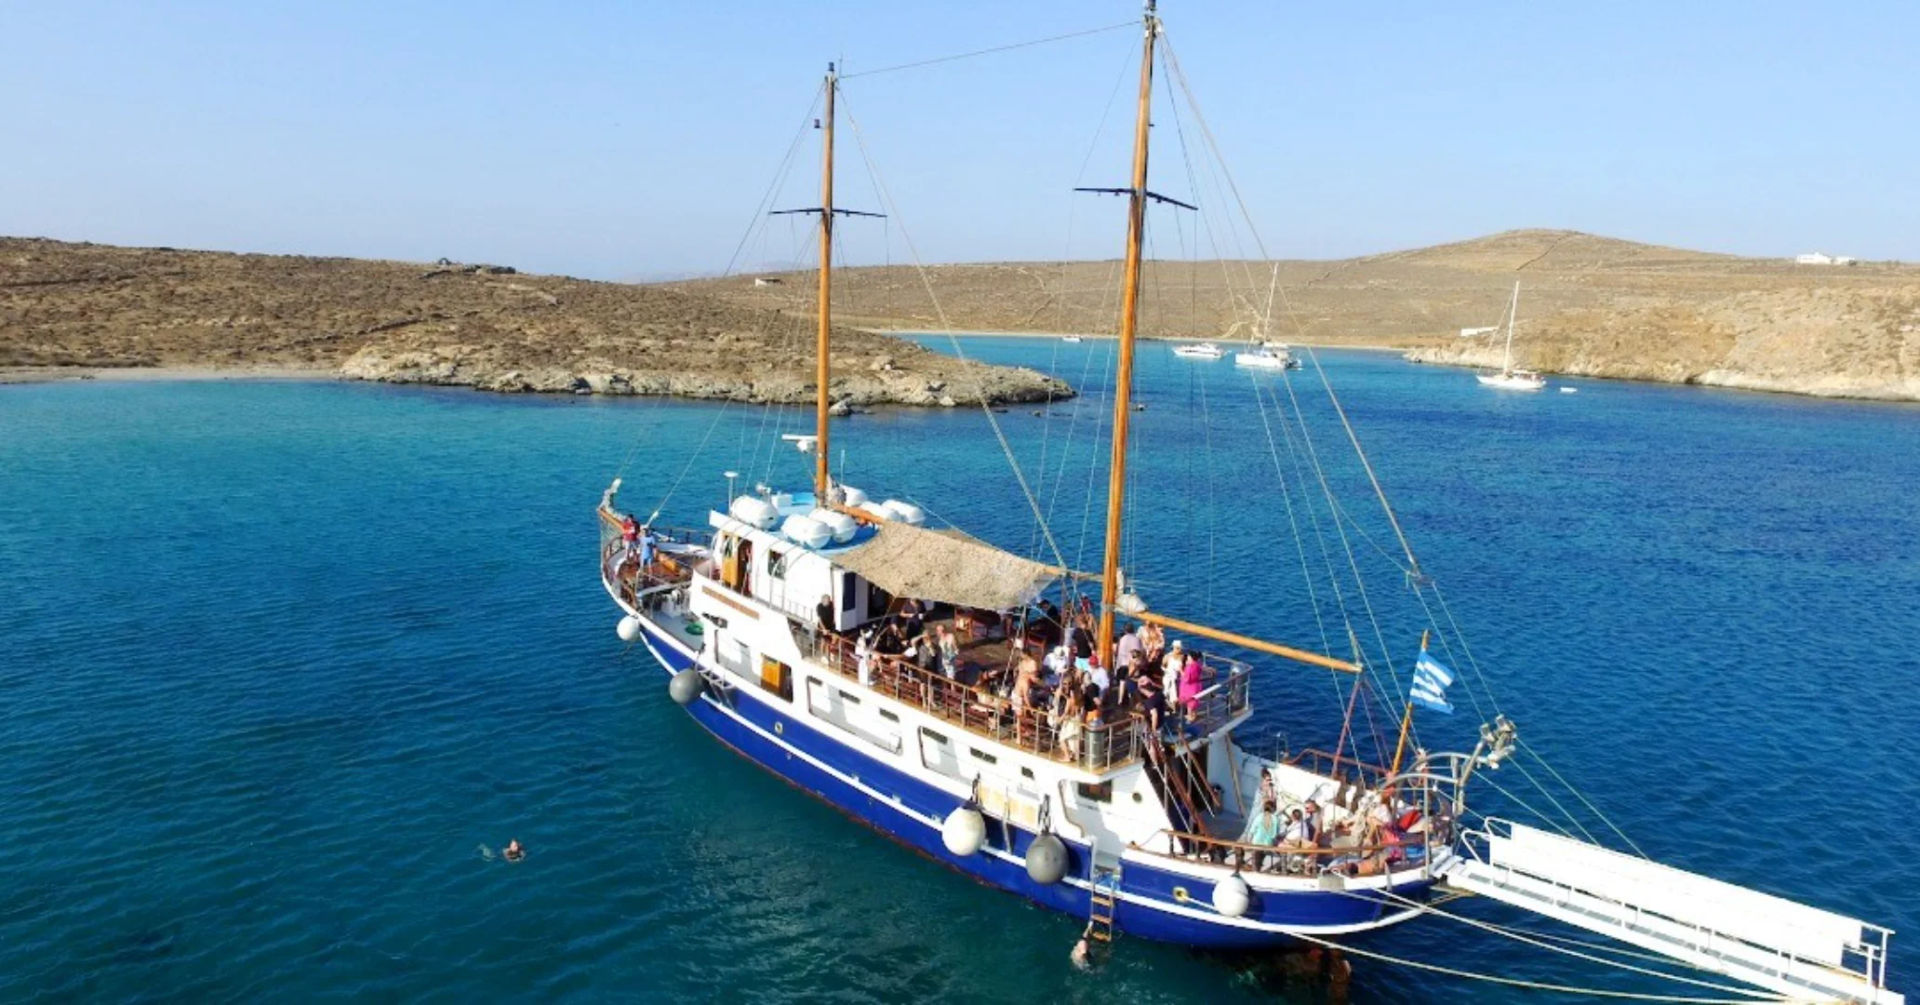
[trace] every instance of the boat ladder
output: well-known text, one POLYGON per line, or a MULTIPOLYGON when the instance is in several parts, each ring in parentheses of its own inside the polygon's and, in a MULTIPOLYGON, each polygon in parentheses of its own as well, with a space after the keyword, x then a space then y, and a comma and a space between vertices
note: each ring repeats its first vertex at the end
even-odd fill
POLYGON ((1088 944, 1089 965, 1102 964, 1110 954, 1114 935, 1114 919, 1117 912, 1117 896, 1121 885, 1122 867, 1119 856, 1103 853, 1096 844, 1090 857, 1089 878, 1089 921, 1085 934, 1088 944))
POLYGON ((1194 795, 1188 783, 1193 776, 1190 749, 1153 738, 1148 741, 1156 745, 1157 757, 1150 756, 1147 764, 1149 778, 1158 781, 1170 814, 1177 828, 1209 837, 1200 805, 1196 803, 1194 795), (1186 819, 1184 823, 1180 818, 1183 813, 1186 819))

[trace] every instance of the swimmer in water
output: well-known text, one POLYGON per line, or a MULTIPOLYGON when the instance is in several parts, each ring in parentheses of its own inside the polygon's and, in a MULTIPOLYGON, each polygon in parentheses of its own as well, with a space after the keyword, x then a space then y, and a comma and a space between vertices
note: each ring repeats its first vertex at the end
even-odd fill
POLYGON ((1094 928, 1090 923, 1074 946, 1070 953, 1070 960, 1075 967, 1082 971, 1091 971, 1093 963, 1092 957, 1091 936, 1094 928))
POLYGON ((524 849, 516 839, 511 839, 503 850, 502 854, 505 860, 511 862, 518 862, 524 858, 524 849))

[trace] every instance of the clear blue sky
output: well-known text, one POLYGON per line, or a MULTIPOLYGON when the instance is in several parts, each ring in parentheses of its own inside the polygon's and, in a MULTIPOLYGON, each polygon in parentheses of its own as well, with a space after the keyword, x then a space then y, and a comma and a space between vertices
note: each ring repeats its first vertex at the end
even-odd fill
MULTIPOLYGON (((0 233, 119 243, 418 259, 443 256, 607 279, 709 272, 726 265, 830 58, 864 69, 1125 21, 1138 15, 1133 2, 646 3, 117 3, 11 1, 0 19, 0 233)), ((1778 256, 1816 249, 1871 258, 1920 258, 1920 3, 1624 0, 1605 3, 1328 3, 1168 0, 1169 36, 1273 252, 1286 257, 1344 257, 1521 227, 1560 227, 1696 248, 1778 256)), ((1122 31, 909 72, 848 80, 843 87, 922 255, 938 261, 1106 256, 1118 202, 1068 193, 1073 184, 1123 184, 1123 108, 1094 136, 1136 38, 1122 31)), ((848 250, 856 261, 904 258, 896 229, 849 223, 848 250)), ((1156 130, 1156 189, 1187 190, 1164 113, 1156 130)), ((851 135, 845 134, 841 205, 874 205, 851 135)), ((784 217, 749 246, 749 262, 775 262, 798 253, 784 217)), ((811 205, 815 151, 808 146, 781 203, 811 205)))

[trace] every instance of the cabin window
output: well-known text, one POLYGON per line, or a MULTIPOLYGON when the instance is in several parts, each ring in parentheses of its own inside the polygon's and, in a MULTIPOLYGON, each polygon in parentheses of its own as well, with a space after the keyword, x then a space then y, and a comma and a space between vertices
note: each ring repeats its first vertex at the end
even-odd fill
POLYGON ((880 717, 886 720, 897 723, 900 721, 898 715, 890 710, 880 709, 879 712, 880 717))
POLYGON ((1035 775, 1032 769, 1028 767, 1021 767, 1020 772, 1023 777, 1030 780, 1035 778, 1035 775))
POLYGON ((791 701, 793 696, 791 669, 788 665, 768 657, 763 657, 761 661, 761 671, 760 684, 763 689, 778 696, 787 701, 791 701))
POLYGON ((1086 801, 1108 803, 1112 802, 1113 786, 1111 779, 1096 784, 1076 783, 1076 792, 1080 799, 1086 801))
POLYGON ((840 602, 840 611, 847 612, 854 610, 857 597, 856 584, 856 575, 850 572, 844 572, 841 577, 840 602))
POLYGON ((719 631, 711 634, 714 656, 723 667, 737 674, 745 676, 751 673, 751 651, 749 645, 719 631))
POLYGON ((784 580, 787 566, 787 554, 783 552, 770 550, 768 560, 768 572, 770 577, 776 580, 784 580))
POLYGON ((937 743, 944 745, 949 743, 948 738, 944 735, 929 728, 922 727, 921 732, 925 737, 932 740, 937 743))
POLYGON ((997 763, 997 757, 983 752, 976 748, 969 748, 970 755, 974 758, 989 764, 993 764, 997 763))

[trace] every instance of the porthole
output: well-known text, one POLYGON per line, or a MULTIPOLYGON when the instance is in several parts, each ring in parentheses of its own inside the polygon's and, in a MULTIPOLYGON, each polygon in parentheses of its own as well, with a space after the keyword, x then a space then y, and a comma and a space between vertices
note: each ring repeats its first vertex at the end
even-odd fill
POLYGON ((1175 886, 1172 891, 1173 899, 1178 903, 1183 904, 1188 903, 1191 899, 1188 891, 1185 887, 1175 886))
POLYGON ((774 724, 774 733, 783 735, 784 731, 784 723, 780 721, 776 721, 774 724))
POLYGON ((1132 795, 1133 801, 1137 803, 1141 803, 1144 801, 1141 792, 1135 791, 1132 795))

